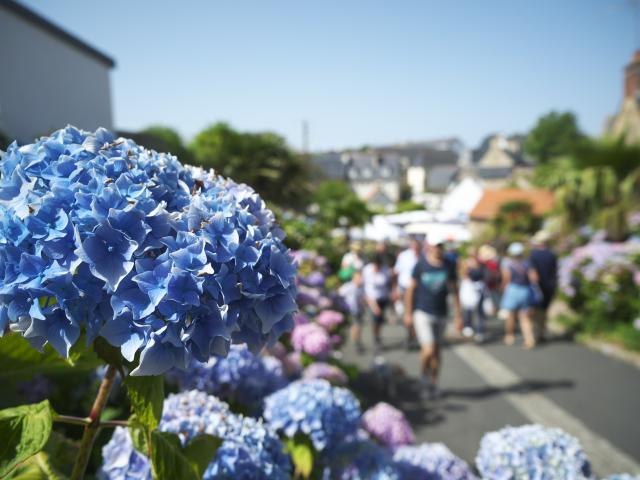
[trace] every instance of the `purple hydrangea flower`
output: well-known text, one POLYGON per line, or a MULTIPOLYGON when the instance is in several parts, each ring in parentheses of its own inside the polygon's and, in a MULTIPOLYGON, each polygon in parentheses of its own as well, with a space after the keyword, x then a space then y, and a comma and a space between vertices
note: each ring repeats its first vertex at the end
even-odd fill
POLYGON ((316 317, 316 322, 326 329, 328 332, 336 328, 344 322, 344 315, 338 311, 332 310, 322 310, 316 317))
POLYGON ((321 452, 330 451, 335 448, 347 437, 356 433, 360 420, 361 413, 359 403, 350 391, 344 388, 332 386, 328 381, 319 380, 299 380, 276 392, 265 399, 264 417, 273 428, 291 439, 299 432, 308 435, 316 450, 321 452))
POLYGON ((596 280, 602 273, 618 269, 630 270, 635 277, 639 269, 633 262, 633 257, 640 254, 640 241, 629 241, 622 243, 597 242, 593 241, 585 245, 574 249, 570 255, 561 260, 558 273, 560 290, 566 295, 572 298, 576 293, 576 285, 580 276, 589 281, 596 280))
POLYGON ((302 363, 301 356, 300 352, 289 352, 282 360, 283 370, 288 378, 295 378, 299 377, 302 371, 302 363))
POLYGON ((296 351, 303 352, 315 357, 324 357, 331 351, 331 342, 330 337, 326 330, 316 323, 309 323, 307 324, 300 324, 295 326, 291 334, 291 344, 296 351))
MULTIPOLYGON (((169 396, 165 401, 160 427, 161 430, 178 434, 183 445, 188 444, 191 439, 204 432, 224 440, 205 472, 203 479, 289 479, 291 474, 290 460, 284 452, 284 446, 272 430, 260 421, 232 413, 227 405, 214 397, 198 391, 191 391, 169 396)), ((100 472, 100 477, 108 480, 121 480, 137 478, 151 480, 150 463, 146 456, 134 450, 128 431, 122 427, 118 427, 109 443, 103 449, 103 465, 100 472)))
POLYGON ((313 271, 307 275, 299 277, 299 280, 302 284, 310 287, 319 288, 323 287, 325 283, 325 277, 321 272, 317 271, 313 271))
POLYGON ((392 448, 413 443, 415 439, 413 431, 404 413, 387 403, 380 402, 375 405, 364 412, 362 419, 363 428, 384 446, 392 448))
POLYGON ((483 436, 476 459, 476 465, 483 478, 515 478, 549 480, 561 478, 584 479, 591 479, 591 468, 586 455, 577 439, 559 429, 533 424, 519 427, 506 427, 498 431, 488 433, 483 436))
POLYGON ((65 357, 84 331, 89 342, 100 336, 119 349, 127 360, 140 359, 134 375, 160 374, 175 366, 184 368, 192 358, 205 362, 212 356, 226 355, 230 343, 247 343, 255 351, 293 327, 292 313, 296 310, 295 266, 282 242, 283 236, 267 206, 252 189, 198 168, 183 166, 175 157, 144 149, 130 140, 115 137, 103 128, 90 133, 67 127, 28 145, 11 144, 0 160, 0 336, 9 328, 23 335, 37 349, 48 343, 65 357))
MULTIPOLYGON (((424 443, 416 446, 402 446, 395 450, 393 459, 399 467, 403 473, 403 478, 419 480, 476 480, 476 476, 465 462, 456 456, 442 443, 424 443)), ((498 479, 504 477, 485 477, 498 479)))
POLYGON ((348 380, 347 376, 343 370, 336 366, 323 362, 315 362, 306 367, 302 375, 302 379, 323 379, 328 381, 334 385, 343 386, 347 384, 348 380))

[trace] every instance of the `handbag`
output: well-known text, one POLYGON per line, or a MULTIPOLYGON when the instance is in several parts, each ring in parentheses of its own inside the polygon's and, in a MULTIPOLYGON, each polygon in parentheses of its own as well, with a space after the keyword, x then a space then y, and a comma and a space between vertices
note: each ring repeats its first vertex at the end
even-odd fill
POLYGON ((485 293, 485 295, 482 301, 482 308, 483 312, 486 317, 493 317, 495 314, 495 306, 493 300, 490 296, 485 293))
POLYGON ((537 283, 535 284, 530 284, 529 291, 530 289, 530 302, 532 306, 536 307, 541 306, 544 302, 544 296, 540 287, 537 283))

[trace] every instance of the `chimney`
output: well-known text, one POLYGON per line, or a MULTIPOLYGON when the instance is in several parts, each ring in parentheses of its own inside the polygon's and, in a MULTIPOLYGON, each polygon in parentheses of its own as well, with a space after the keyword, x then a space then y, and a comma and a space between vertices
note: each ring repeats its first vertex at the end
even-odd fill
POLYGON ((624 99, 630 98, 640 100, 640 50, 637 50, 634 54, 630 63, 625 67, 624 88, 624 99))

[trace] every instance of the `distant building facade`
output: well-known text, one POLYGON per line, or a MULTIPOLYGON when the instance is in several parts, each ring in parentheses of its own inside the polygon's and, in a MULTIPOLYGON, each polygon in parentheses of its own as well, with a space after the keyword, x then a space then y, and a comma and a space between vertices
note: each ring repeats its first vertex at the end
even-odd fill
POLYGON ((345 179, 361 199, 372 205, 385 208, 390 208, 403 198, 415 200, 424 203, 425 195, 431 192, 439 194, 446 190, 455 177, 464 146, 458 139, 453 138, 424 142, 406 143, 359 150, 348 150, 341 152, 327 152, 314 155, 313 162, 326 178, 335 179, 345 179))
POLYGON ((634 54, 629 64, 625 67, 623 89, 623 98, 619 111, 605 122, 604 135, 608 137, 617 138, 622 138, 626 144, 631 145, 636 144, 640 144, 640 49, 634 53, 634 54))
POLYGON ((87 130, 99 127, 113 128, 113 120, 110 87, 110 71, 115 65, 113 60, 20 4, 11 0, 0 0, 0 58, 4 67, 0 76, 0 131, 9 137, 23 143, 31 142, 34 138, 70 124, 87 130))
POLYGON ((527 184, 527 178, 533 170, 533 161, 527 157, 523 151, 524 135, 513 135, 507 136, 500 133, 488 135, 478 148, 472 151, 471 162, 463 167, 461 176, 470 176, 476 178, 486 188, 501 188, 511 183, 520 184, 527 184))

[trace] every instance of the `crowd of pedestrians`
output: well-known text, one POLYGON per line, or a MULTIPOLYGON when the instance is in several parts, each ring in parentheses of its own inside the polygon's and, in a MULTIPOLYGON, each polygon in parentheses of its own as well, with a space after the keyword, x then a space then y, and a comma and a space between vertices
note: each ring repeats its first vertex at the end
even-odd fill
POLYGON ((527 245, 520 242, 511 243, 503 252, 488 244, 462 252, 453 247, 418 236, 412 236, 406 248, 394 256, 383 242, 378 244, 372 254, 365 256, 359 243, 353 242, 349 251, 343 258, 339 275, 343 283, 339 290, 352 313, 351 338, 360 354, 365 350, 362 342, 363 326, 371 322, 375 352, 381 351, 384 342, 383 329, 386 322, 402 322, 406 330, 405 348, 418 349, 424 391, 433 397, 438 395, 438 379, 441 363, 441 347, 451 316, 454 334, 481 344, 488 340, 487 320, 497 318, 504 321, 504 344, 513 345, 516 339, 515 333, 518 325, 522 334, 524 349, 530 349, 545 340, 547 311, 555 295, 557 278, 557 257, 549 247, 549 237, 543 232, 538 232, 527 245))

